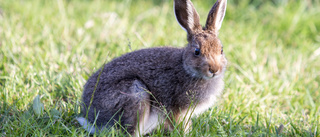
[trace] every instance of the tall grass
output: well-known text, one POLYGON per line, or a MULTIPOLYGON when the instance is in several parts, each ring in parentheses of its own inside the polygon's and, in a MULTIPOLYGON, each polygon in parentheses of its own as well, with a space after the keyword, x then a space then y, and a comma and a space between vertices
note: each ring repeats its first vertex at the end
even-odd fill
MULTIPOLYGON (((183 47, 186 43, 186 34, 177 23, 173 14, 172 1, 166 0, 161 1, 155 0, 110 0, 106 1, 66 0, 45 1, 39 0, 20 1, 2 0, 0 5, 0 136, 49 136, 53 135, 74 136, 83 136, 88 135, 75 120, 79 113, 82 89, 88 77, 104 63, 109 61, 113 58, 137 49, 168 45, 176 47, 183 47), (33 100, 39 94, 40 100, 44 105, 44 111, 40 114, 35 113, 33 107, 33 100)), ((220 35, 229 64, 225 79, 226 85, 223 96, 215 106, 201 115, 193 119, 193 128, 189 135, 196 136, 212 136, 217 135, 228 136, 320 136, 320 94, 319 90, 320 78, 320 15, 319 2, 310 0, 304 1, 291 0, 286 1, 274 0, 267 1, 257 0, 230 1, 220 35)), ((200 15, 203 25, 208 12, 215 0, 197 1, 193 0, 194 4, 200 15)), ((104 134, 115 136, 125 135, 114 128, 104 134)), ((179 131, 173 131, 169 136, 177 136, 181 135, 179 131)), ((164 135, 160 129, 154 136, 164 135)))

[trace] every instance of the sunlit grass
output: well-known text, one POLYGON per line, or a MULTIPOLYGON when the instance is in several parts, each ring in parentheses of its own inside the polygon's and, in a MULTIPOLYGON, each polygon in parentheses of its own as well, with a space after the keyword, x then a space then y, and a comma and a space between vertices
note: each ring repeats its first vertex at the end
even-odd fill
MULTIPOLYGON (((186 43, 186 34, 177 23, 173 14, 172 1, 127 0, 89 1, 82 0, 78 1, 68 0, 44 1, 38 0, 20 1, 2 0, 0 4, 0 132, 3 136, 46 136, 50 135, 81 136, 88 135, 75 120, 79 113, 82 89, 88 77, 104 63, 109 61, 113 58, 134 50, 151 47, 168 45, 176 47, 183 47, 186 43), (44 105, 44 113, 38 117, 32 110, 33 99, 40 94, 41 101, 44 105)), ((229 136, 274 136, 278 135, 287 136, 320 136, 320 32, 320 3, 316 1, 296 1, 270 2, 244 0, 240 2, 230 0, 220 35, 229 64, 225 79, 226 84, 224 93, 217 105, 203 114, 193 119, 193 129, 189 135, 202 136, 224 135, 229 136), (278 128, 283 125, 282 131, 278 128)), ((215 1, 211 0, 193 1, 200 15, 202 24, 204 23, 208 12, 215 1)), ((105 134, 121 136, 125 134, 113 129, 105 134)), ((175 131, 169 135, 179 136, 181 132, 175 131)), ((164 134, 160 131, 153 134, 157 136, 164 134)))

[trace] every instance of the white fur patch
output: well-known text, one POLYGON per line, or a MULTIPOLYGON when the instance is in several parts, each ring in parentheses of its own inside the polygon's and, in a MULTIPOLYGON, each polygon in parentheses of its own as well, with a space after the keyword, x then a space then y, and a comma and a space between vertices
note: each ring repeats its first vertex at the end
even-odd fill
POLYGON ((193 9, 192 5, 190 1, 187 1, 187 8, 188 18, 188 22, 187 23, 189 28, 192 29, 194 28, 194 16, 193 9))
POLYGON ((198 115, 202 113, 208 109, 213 106, 216 101, 217 97, 221 94, 224 88, 223 76, 222 76, 223 74, 218 75, 220 76, 214 76, 216 77, 212 79, 215 80, 211 83, 215 83, 211 85, 209 89, 207 89, 210 94, 208 99, 204 101, 197 105, 193 113, 193 115, 198 115))
POLYGON ((218 13, 216 18, 215 27, 216 28, 218 29, 216 30, 220 30, 225 14, 227 5, 227 0, 222 0, 218 1, 222 3, 219 4, 219 8, 218 13))
POLYGON ((147 114, 141 118, 144 120, 140 121, 139 126, 139 133, 135 133, 135 136, 145 135, 145 134, 150 133, 162 122, 163 122, 163 118, 161 117, 159 112, 155 111, 151 111, 151 112, 147 114))
POLYGON ((151 112, 149 116, 148 121, 146 121, 145 126, 143 130, 143 132, 144 134, 149 133, 158 126, 160 122, 159 119, 160 116, 155 112, 151 112))
POLYGON ((96 131, 94 125, 91 124, 87 121, 88 120, 82 117, 78 117, 80 118, 76 118, 77 120, 84 129, 92 134, 96 131))

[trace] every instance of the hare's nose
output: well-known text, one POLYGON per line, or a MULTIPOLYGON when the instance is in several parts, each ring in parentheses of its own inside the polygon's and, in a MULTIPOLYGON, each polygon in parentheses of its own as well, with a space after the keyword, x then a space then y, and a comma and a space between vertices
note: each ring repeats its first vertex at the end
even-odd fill
POLYGON ((209 74, 210 72, 211 77, 214 77, 215 73, 215 71, 211 69, 209 69, 209 74))
POLYGON ((209 69, 209 72, 213 74, 214 73, 212 69, 209 69))

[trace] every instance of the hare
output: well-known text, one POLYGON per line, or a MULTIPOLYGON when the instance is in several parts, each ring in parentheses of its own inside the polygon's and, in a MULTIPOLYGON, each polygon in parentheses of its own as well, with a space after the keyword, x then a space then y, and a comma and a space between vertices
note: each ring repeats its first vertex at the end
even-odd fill
POLYGON ((166 130, 173 130, 174 126, 168 119, 173 119, 178 122, 183 123, 185 131, 188 132, 191 128, 191 122, 190 118, 184 118, 199 114, 211 107, 224 88, 224 84, 223 79, 227 64, 222 44, 218 37, 219 30, 225 15, 226 10, 227 0, 217 0, 208 15, 205 27, 201 27, 199 16, 190 0, 174 0, 174 12, 177 20, 180 25, 187 33, 187 39, 188 43, 186 47, 182 48, 161 47, 157 48, 142 49, 126 54, 114 59, 92 75, 88 80, 84 87, 82 98, 83 99, 82 112, 84 116, 77 119, 84 128, 91 133, 98 132, 106 128, 116 125, 120 125, 130 134, 135 136, 144 135, 153 131, 160 123, 164 123, 166 130))

